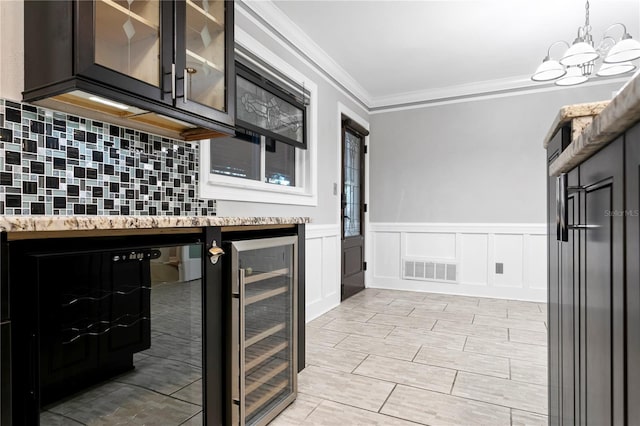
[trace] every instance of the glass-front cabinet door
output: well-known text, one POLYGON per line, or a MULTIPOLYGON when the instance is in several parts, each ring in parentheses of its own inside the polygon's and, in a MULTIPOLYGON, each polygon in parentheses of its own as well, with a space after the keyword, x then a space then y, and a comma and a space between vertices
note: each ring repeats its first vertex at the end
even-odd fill
POLYGON ((105 82, 121 90, 168 104, 173 104, 171 74, 173 59, 173 23, 173 2, 158 0, 97 0, 77 2, 78 16, 82 18, 78 24, 77 61, 79 66, 78 73, 98 81, 105 82))
POLYGON ((297 307, 296 303, 297 271, 297 237, 277 237, 256 240, 238 241, 232 243, 231 273, 232 277, 231 384, 231 425, 265 425, 296 398, 297 350, 297 307))
POLYGON ((221 0, 96 0, 77 2, 78 16, 83 18, 78 20, 78 73, 93 80, 107 83, 119 90, 169 105, 179 110, 229 125, 234 123, 235 103, 228 101, 234 99, 235 85, 228 82, 234 76, 233 53, 233 24, 234 2, 221 0))
POLYGON ((176 3, 176 30, 177 34, 176 41, 176 107, 196 113, 208 111, 227 115, 233 107, 233 102, 227 102, 228 98, 233 100, 234 84, 229 84, 229 76, 233 76, 233 63, 228 52, 233 52, 233 41, 227 30, 233 23, 233 2, 221 0, 188 0, 176 3))
POLYGON ((95 59, 97 64, 145 82, 153 86, 160 87, 161 81, 161 59, 160 27, 161 9, 159 0, 97 0, 95 10, 95 59))

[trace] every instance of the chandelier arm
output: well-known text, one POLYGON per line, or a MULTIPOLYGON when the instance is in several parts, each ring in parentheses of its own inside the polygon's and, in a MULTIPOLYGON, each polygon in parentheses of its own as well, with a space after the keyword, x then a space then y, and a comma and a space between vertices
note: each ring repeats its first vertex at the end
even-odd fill
POLYGON ((547 53, 547 58, 550 58, 550 52, 553 47, 558 44, 564 44, 568 48, 570 47, 569 43, 563 40, 560 40, 556 41, 549 46, 547 53))
MULTIPOLYGON (((617 26, 622 26, 623 30, 623 33, 621 39, 625 39, 624 38, 627 33, 627 29, 626 26, 622 23, 618 23, 620 22, 612 24, 602 33, 606 35, 606 34, 608 31, 617 26)), ((603 38, 604 40, 604 35, 603 38)))

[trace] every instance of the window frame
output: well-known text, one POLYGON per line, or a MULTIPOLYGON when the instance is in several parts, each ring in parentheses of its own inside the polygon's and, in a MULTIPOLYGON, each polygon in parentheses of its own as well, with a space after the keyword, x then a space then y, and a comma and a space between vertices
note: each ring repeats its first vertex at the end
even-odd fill
MULTIPOLYGON (((305 111, 306 127, 305 136, 307 143, 307 150, 296 147, 296 186, 284 186, 266 182, 210 173, 211 140, 200 141, 200 178, 199 192, 202 199, 210 199, 291 205, 318 206, 317 185, 317 142, 318 120, 318 88, 315 82, 273 53, 246 33, 240 32, 236 35, 236 42, 249 52, 260 52, 260 55, 253 53, 264 65, 236 49, 236 55, 241 58, 255 70, 269 80, 282 83, 285 88, 288 84, 265 67, 270 67, 305 89, 308 93, 309 102, 305 111)), ((261 156, 264 147, 261 140, 261 156)))

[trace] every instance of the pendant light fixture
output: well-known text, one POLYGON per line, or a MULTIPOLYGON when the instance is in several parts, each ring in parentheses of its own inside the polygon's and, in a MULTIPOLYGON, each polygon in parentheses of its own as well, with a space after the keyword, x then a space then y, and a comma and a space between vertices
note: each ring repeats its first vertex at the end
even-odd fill
POLYGON ((564 41, 556 41, 549 46, 546 57, 531 77, 532 81, 541 82, 555 81, 555 85, 566 86, 580 84, 588 80, 600 59, 604 58, 596 75, 601 77, 618 75, 633 71, 637 67, 630 62, 640 58, 640 42, 632 38, 627 31, 626 26, 621 23, 616 23, 607 28, 598 46, 594 45, 589 18, 589 0, 587 0, 585 7, 585 25, 578 28, 577 36, 571 45, 564 41), (551 59, 551 49, 559 43, 566 45, 567 49, 559 60, 551 59), (609 31, 618 26, 622 27, 623 33, 619 40, 609 35, 609 31))

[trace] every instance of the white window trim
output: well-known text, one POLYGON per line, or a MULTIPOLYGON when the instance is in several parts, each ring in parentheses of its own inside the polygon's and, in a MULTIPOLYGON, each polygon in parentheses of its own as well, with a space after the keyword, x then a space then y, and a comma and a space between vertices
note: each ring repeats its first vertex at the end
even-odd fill
MULTIPOLYGON (((296 161, 296 187, 289 187, 252 180, 210 173, 210 163, 211 147, 210 140, 204 140, 200 142, 200 181, 199 190, 201 199, 210 199, 241 201, 295 205, 317 206, 317 147, 318 113, 318 89, 316 83, 276 55, 240 28, 235 27, 235 41, 258 57, 265 63, 281 72, 292 80, 304 86, 309 93, 309 104, 307 108, 307 150, 297 150, 296 161)), ((239 51, 235 53, 241 55, 239 51)))

